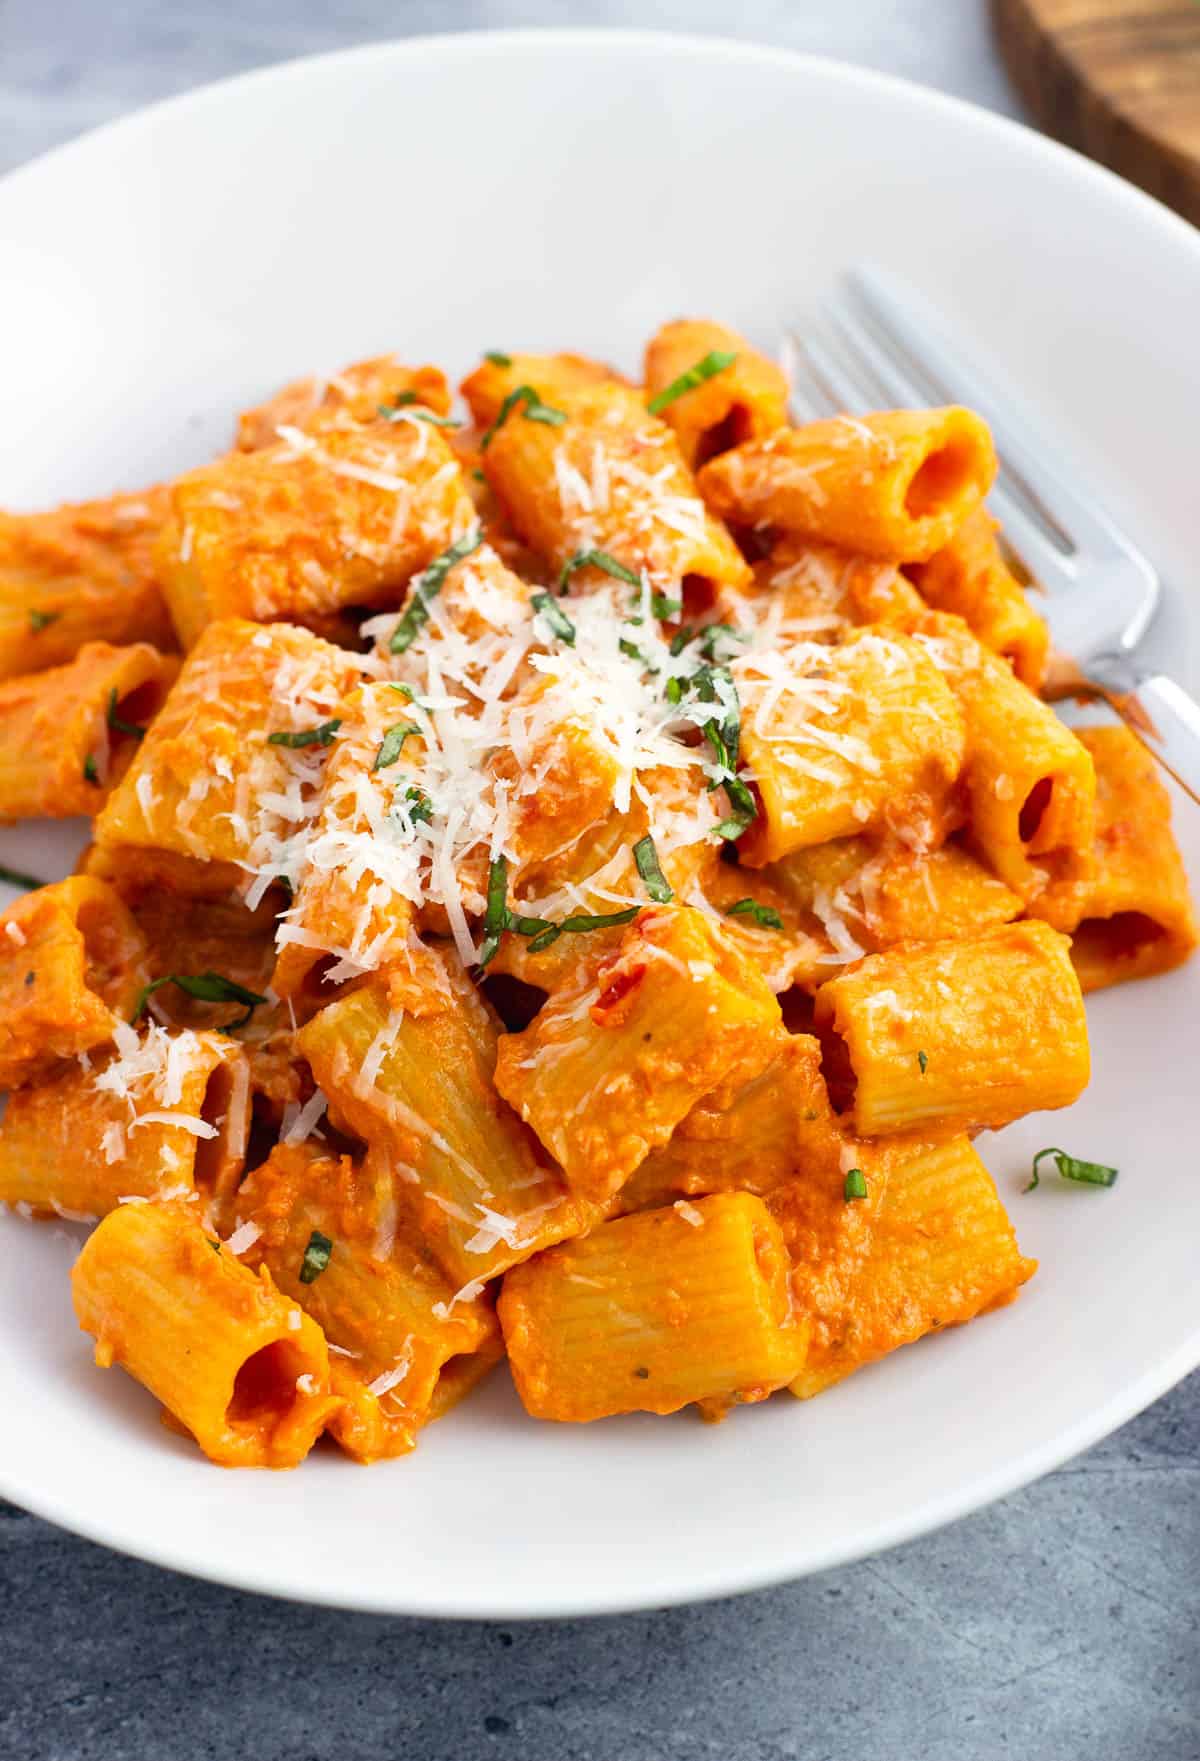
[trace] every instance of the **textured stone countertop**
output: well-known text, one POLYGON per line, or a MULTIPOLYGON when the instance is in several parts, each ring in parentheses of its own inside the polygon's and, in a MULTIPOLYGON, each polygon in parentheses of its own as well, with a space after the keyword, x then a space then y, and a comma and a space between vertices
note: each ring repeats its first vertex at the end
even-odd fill
MULTIPOLYGON (((385 1619, 306 1609, 204 1585, 114 1555, 0 1504, 0 1761, 486 1761, 786 1761, 1189 1761, 1200 1756, 1200 1373, 1119 1433, 1051 1477, 948 1529, 873 1560, 744 1599, 624 1618, 511 1627, 385 1619)), ((733 15, 710 0, 663 0, 649 7, 609 0, 376 0, 238 0, 0 0, 0 171, 119 113, 208 80, 284 58, 388 36, 534 24, 626 24, 737 35, 854 60, 912 77, 1010 114, 1019 114, 988 37, 985 0, 743 0, 733 15)))

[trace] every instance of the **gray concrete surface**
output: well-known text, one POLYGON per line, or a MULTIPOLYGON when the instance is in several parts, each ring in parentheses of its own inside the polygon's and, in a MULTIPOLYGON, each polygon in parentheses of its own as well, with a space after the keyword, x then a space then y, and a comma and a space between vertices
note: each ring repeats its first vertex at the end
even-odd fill
MULTIPOLYGON (((786 1761, 1200 1761, 1200 1374, 1078 1462, 974 1518, 875 1560, 748 1598, 624 1619, 504 1627, 374 1619, 293 1607, 203 1585, 117 1557, 0 1504, 0 1761, 486 1761, 786 1761)), ((340 45, 423 31, 574 22, 716 31, 813 50, 889 69, 1016 114, 988 38, 984 0, 742 0, 735 13, 708 0, 643 5, 554 0, 237 0, 0 0, 0 170, 127 109, 230 72, 340 45)))

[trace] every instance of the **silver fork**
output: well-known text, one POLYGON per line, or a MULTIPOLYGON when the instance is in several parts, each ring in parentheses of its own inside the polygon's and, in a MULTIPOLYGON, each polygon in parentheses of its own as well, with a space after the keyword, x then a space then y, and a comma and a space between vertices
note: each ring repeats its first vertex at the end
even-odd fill
POLYGON ((856 268, 825 303, 811 331, 789 333, 795 411, 799 421, 838 412, 857 414, 873 409, 960 403, 980 411, 992 428, 1001 464, 989 505, 1001 522, 1005 539, 1030 577, 1046 591, 1040 609, 1049 623, 1055 652, 1046 695, 1104 698, 1196 802, 1200 802, 1200 707, 1178 683, 1138 662, 1137 650, 1160 604, 1161 584, 1151 563, 1085 490, 1068 482, 1051 461, 1063 456, 1007 392, 1001 392, 948 332, 945 320, 918 292, 887 271, 856 268))

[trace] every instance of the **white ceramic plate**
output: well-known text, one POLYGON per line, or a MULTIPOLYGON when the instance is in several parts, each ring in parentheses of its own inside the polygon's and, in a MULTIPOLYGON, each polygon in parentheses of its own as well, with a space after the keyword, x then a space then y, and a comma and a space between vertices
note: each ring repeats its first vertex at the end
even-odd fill
MULTIPOLYGON (((392 347, 463 370, 481 347, 576 347, 633 364, 646 333, 679 312, 716 313, 768 344, 840 266, 869 255, 910 275, 961 318, 1056 428, 1168 575, 1186 587, 1200 540, 1196 490, 1200 236, 1129 187, 1033 134, 960 104, 873 74, 749 46, 617 32, 422 39, 297 63, 202 91, 101 131, 11 176, 0 190, 0 503, 34 506, 168 475, 225 445, 232 411, 288 376, 392 347)), ((71 1314, 66 1278, 79 1231, 0 1220, 0 1493, 84 1534, 159 1563, 257 1590, 370 1610, 507 1617, 620 1610, 732 1592, 837 1564, 944 1523, 1042 1473, 1123 1421, 1200 1361, 1194 1246, 1200 1234, 1194 1055, 1200 1012, 1200 969, 1096 999, 1094 1086, 1070 1115, 1028 1120, 982 1146, 1040 1273, 1012 1309, 900 1353, 808 1406, 780 1397, 712 1429, 687 1416, 558 1428, 525 1419, 504 1376, 423 1437, 414 1457, 364 1473, 331 1452, 286 1475, 221 1472, 157 1423, 155 1402, 120 1374, 99 1375, 71 1314), (1053 1180, 1020 1197, 1032 1150, 1051 1142, 1122 1168, 1118 1188, 1101 1194, 1053 1180)), ((64 867, 70 833, 0 835, 0 860, 64 867)), ((1186 617, 1176 596, 1163 637, 1177 671, 1186 669, 1186 617)), ((1200 874, 1200 812, 1176 810, 1195 873, 1200 874)))

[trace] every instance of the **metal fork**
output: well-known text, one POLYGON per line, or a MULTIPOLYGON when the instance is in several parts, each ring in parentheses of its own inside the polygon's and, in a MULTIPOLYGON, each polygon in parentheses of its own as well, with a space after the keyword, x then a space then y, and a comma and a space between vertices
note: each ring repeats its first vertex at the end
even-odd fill
POLYGON ((1068 482, 1051 461, 1063 457, 1007 392, 1000 392, 947 329, 946 321, 918 292, 887 271, 862 266, 825 302, 811 331, 789 333, 795 411, 798 421, 840 412, 857 415, 873 409, 961 403, 979 411, 991 425, 1001 463, 990 501, 1007 543, 1031 579, 1046 591, 1042 605, 1056 650, 1046 695, 1104 698, 1195 801, 1200 802, 1200 707, 1178 683, 1138 662, 1137 650, 1158 608, 1162 587, 1151 563, 1085 490, 1068 482))

